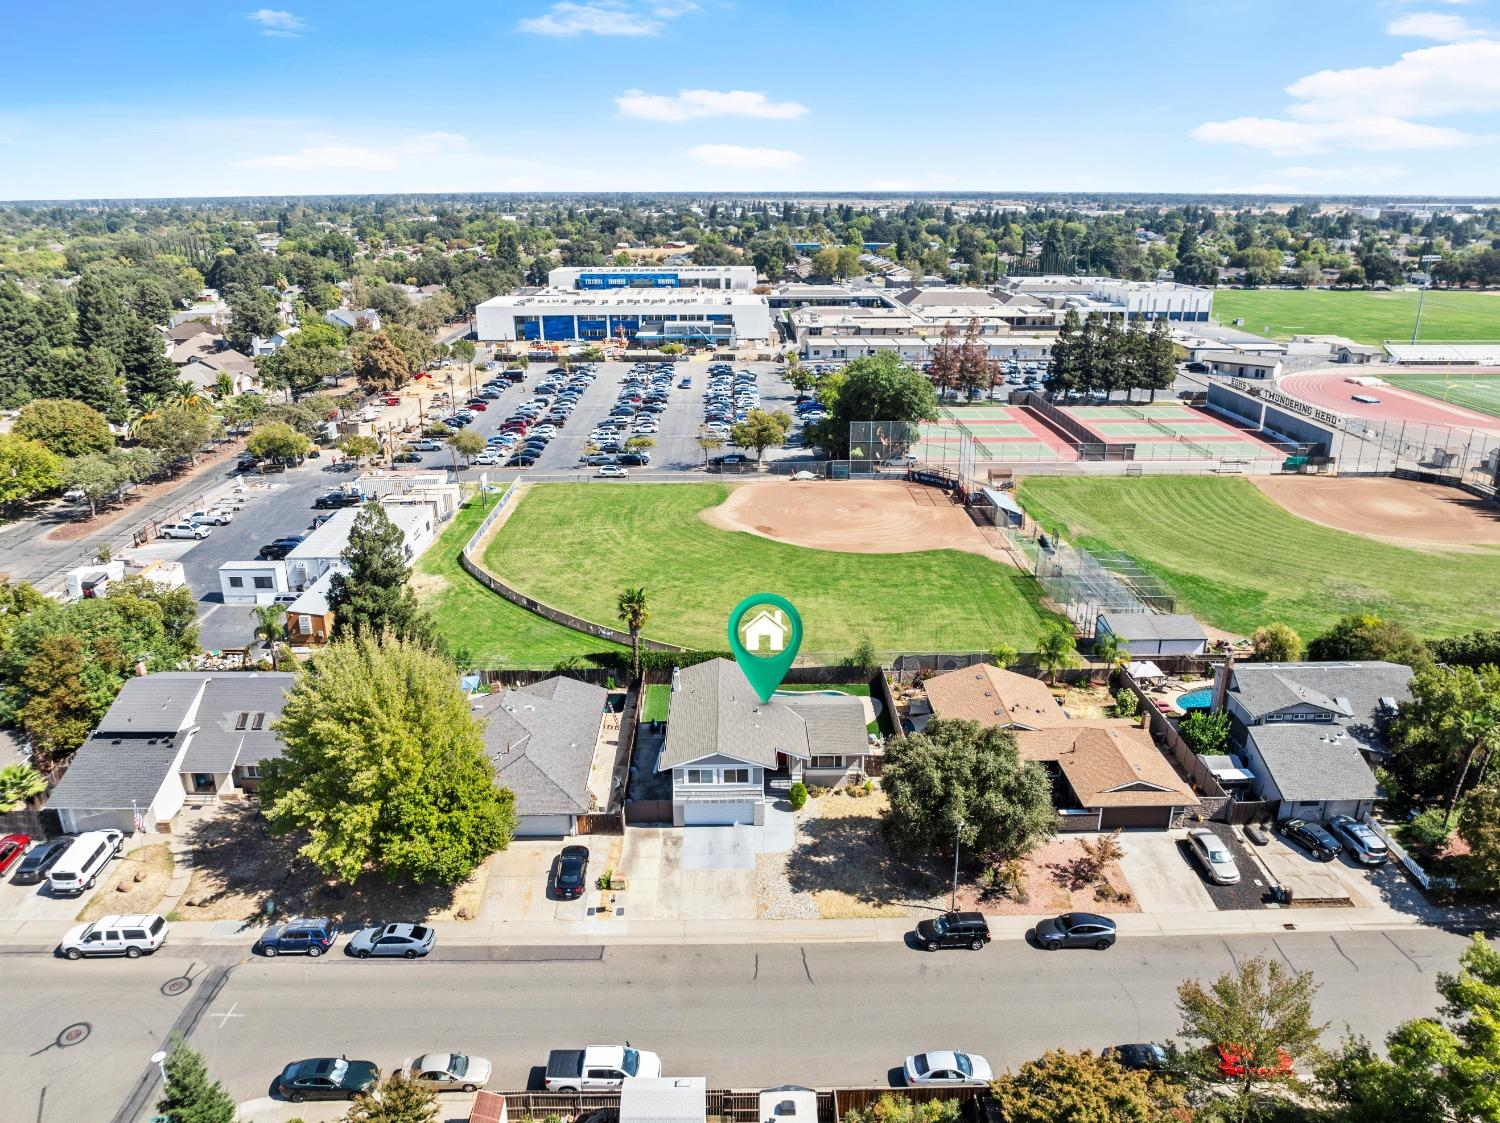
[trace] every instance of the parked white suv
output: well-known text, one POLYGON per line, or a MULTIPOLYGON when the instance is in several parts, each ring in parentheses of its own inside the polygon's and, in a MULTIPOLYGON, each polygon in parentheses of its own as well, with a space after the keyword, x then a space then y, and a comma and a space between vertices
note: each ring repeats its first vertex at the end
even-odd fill
POLYGON ((165 918, 157 914, 139 914, 135 915, 110 915, 88 924, 78 925, 70 929, 58 945, 64 956, 70 960, 77 960, 85 956, 118 955, 134 958, 156 951, 164 942, 170 929, 165 918))
POLYGON ((188 522, 163 524, 159 530, 160 537, 167 539, 205 539, 211 534, 211 528, 206 525, 201 525, 188 522))

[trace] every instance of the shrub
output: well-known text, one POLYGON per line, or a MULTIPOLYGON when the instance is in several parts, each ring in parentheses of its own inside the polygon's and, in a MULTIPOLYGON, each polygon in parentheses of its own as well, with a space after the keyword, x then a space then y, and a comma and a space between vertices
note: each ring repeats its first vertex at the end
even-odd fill
POLYGON ((1446 816, 1441 808, 1432 808, 1418 815, 1407 824, 1404 832, 1414 843, 1434 849, 1441 846, 1449 837, 1449 829, 1446 816))
POLYGON ((1127 689, 1119 691, 1115 696, 1112 711, 1113 717, 1126 718, 1134 717, 1138 712, 1139 704, 1137 697, 1133 692, 1127 689))
POLYGON ((791 785, 789 792, 789 799, 793 810, 801 810, 807 802, 809 793, 807 787, 801 782, 797 782, 791 785))

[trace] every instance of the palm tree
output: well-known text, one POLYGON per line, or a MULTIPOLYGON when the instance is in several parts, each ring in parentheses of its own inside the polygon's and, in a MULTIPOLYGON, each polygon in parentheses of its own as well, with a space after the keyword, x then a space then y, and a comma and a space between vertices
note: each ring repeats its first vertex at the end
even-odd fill
POLYGON ((259 639, 265 640, 270 649, 273 671, 278 669, 277 642, 284 634, 283 621, 285 607, 280 604, 257 605, 252 611, 256 621, 255 635, 259 639))
POLYGON ((1464 759, 1456 782, 1448 802, 1446 820, 1451 822, 1474 758, 1482 748, 1486 755, 1485 765, 1481 769, 1481 779, 1488 766, 1489 755, 1500 745, 1500 714, 1492 703, 1477 710, 1466 712, 1460 716, 1454 732, 1457 738, 1465 747, 1464 759))
POLYGON ((128 404, 125 411, 125 419, 128 433, 133 439, 138 438, 140 433, 148 423, 156 418, 160 413, 162 404, 161 399, 156 394, 145 394, 136 402, 128 404))
POLYGON ((168 400, 169 406, 191 413, 207 413, 212 407, 212 399, 191 381, 182 380, 177 383, 168 400))
POLYGON ((1107 665, 1106 682, 1129 662, 1128 645, 1112 632, 1106 631, 1096 634, 1093 643, 1093 652, 1095 659, 1107 665))
POLYGON ((46 781, 36 769, 29 764, 19 763, 0 768, 0 814, 15 811, 46 791, 46 781))
POLYGON ((647 593, 643 587, 627 587, 620 593, 617 603, 619 620, 626 625, 630 633, 632 652, 632 677, 640 678, 640 633, 650 618, 647 593))
POLYGON ((1049 674, 1049 685, 1056 685, 1057 672, 1076 666, 1077 660, 1072 626, 1062 621, 1054 621, 1044 632, 1039 642, 1036 657, 1037 665, 1049 674))

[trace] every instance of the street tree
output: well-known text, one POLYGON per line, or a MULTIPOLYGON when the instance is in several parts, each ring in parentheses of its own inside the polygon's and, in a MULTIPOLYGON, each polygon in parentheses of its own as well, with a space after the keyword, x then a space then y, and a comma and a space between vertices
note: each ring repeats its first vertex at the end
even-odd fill
POLYGON ((380 454, 382 450, 381 442, 374 437, 364 434, 350 434, 341 438, 336 447, 346 457, 358 465, 380 454))
POLYGON ((454 452, 465 457, 466 462, 471 461, 476 456, 483 452, 487 446, 486 440, 478 433, 465 428, 454 431, 448 441, 454 452))
POLYGON ((97 515, 99 504, 107 501, 120 492, 132 479, 127 458, 119 454, 109 455, 90 453, 69 461, 64 469, 62 487, 80 492, 89 506, 91 519, 97 515))
POLYGON ((957 340, 957 328, 949 323, 942 330, 927 366, 926 375, 940 395, 957 388, 959 382, 960 350, 957 340))
POLYGON ((695 442, 704 453, 706 466, 711 455, 719 449, 723 448, 726 443, 725 439, 712 431, 704 429, 699 431, 695 442))
POLYGON ((170 459, 181 457, 195 458, 207 443, 221 431, 220 422, 207 412, 173 403, 161 405, 143 416, 133 430, 133 436, 143 446, 159 450, 170 459))
POLYGON ((1317 1059, 1319 1039, 1325 1026, 1312 1021, 1312 1000, 1318 986, 1309 972, 1294 972, 1277 959, 1255 957, 1240 962, 1234 971, 1221 975, 1206 987, 1196 979, 1183 982, 1178 988, 1178 1008, 1187 1045, 1183 1052, 1189 1074, 1205 1088, 1218 1088, 1229 1082, 1234 1092, 1222 1105, 1230 1119, 1241 1121, 1248 1119, 1258 1100, 1298 1086, 1291 1066, 1300 1060, 1317 1059), (1230 1049, 1241 1061, 1237 1075, 1227 1076, 1221 1071, 1219 1048, 1230 1049))
POLYGON ((1405 626, 1370 613, 1355 612, 1341 617, 1329 631, 1312 640, 1307 649, 1308 658, 1315 661, 1386 661, 1416 667, 1424 666, 1432 660, 1422 641, 1405 626))
POLYGON ((111 451, 115 443, 106 418, 96 410, 81 402, 42 398, 31 401, 21 408, 10 430, 17 435, 35 440, 60 456, 71 457, 111 451))
POLYGON ((163 1064, 165 1076, 162 1093, 156 1105, 156 1115, 165 1123, 234 1123, 238 1118, 237 1102, 218 1081, 211 1081, 203 1058, 180 1036, 176 1036, 163 1064))
POLYGON ((1291 627, 1283 623, 1274 622, 1258 628, 1252 637, 1252 662, 1296 662, 1302 659, 1304 648, 1301 638, 1291 627))
POLYGON ((260 801, 272 832, 305 831, 308 839, 299 851, 325 873, 348 884, 370 869, 388 880, 456 886, 492 853, 507 846, 516 826, 513 794, 497 786, 480 727, 447 659, 387 634, 383 639, 367 635, 331 644, 309 662, 289 694, 277 730, 285 746, 280 758, 264 763, 260 801))
POLYGON ((753 408, 747 413, 746 420, 731 425, 730 440, 737 447, 755 450, 758 463, 762 460, 765 448, 783 445, 792 426, 792 417, 783 410, 767 411, 753 408))
POLYGON ((644 587, 626 587, 619 595, 617 601, 617 614, 620 621, 626 625, 630 635, 632 658, 632 677, 639 678, 640 672, 640 633, 650 619, 649 597, 644 587))
POLYGON ((988 390, 993 380, 994 366, 988 356, 988 345, 982 335, 981 325, 978 317, 973 317, 966 328, 963 340, 957 349, 955 375, 958 385, 967 395, 988 390))
POLYGON ((1005 1072, 989 1085, 1000 1119, 1008 1123, 1172 1123, 1187 1118, 1187 1103, 1182 1088, 1145 1071, 1124 1069, 1115 1061, 1085 1050, 1078 1053, 1049 1049, 1038 1059, 1023 1063, 1015 1073, 1005 1072))
POLYGON ((404 1072, 398 1070, 391 1073, 374 1094, 358 1096, 339 1123, 436 1123, 438 1116, 438 1096, 433 1086, 419 1080, 409 1080, 404 1072))
POLYGON ((884 826, 892 845, 903 853, 923 856, 949 852, 958 841, 972 864, 1022 857, 1055 831, 1057 820, 1051 801, 1050 781, 1040 765, 1020 759, 1013 732, 968 721, 934 719, 920 732, 889 744, 881 784, 890 802, 884 826))
POLYGON ((1491 779, 1471 789, 1463 798, 1458 815, 1458 833, 1469 848, 1460 865, 1460 879, 1466 887, 1483 892, 1493 892, 1500 888, 1500 784, 1491 779))
POLYGON ((271 421, 256 427, 246 439, 246 452, 263 460, 282 463, 294 461, 307 455, 313 448, 312 440, 285 422, 271 421))
POLYGON ((336 573, 331 581, 327 600, 334 615, 335 638, 390 638, 429 648, 441 645, 429 616, 421 609, 409 584, 410 574, 403 534, 379 504, 371 503, 362 507, 352 523, 348 544, 341 555, 347 570, 336 573))
POLYGON ((1036 656, 1036 664, 1048 674, 1050 685, 1055 685, 1058 673, 1076 667, 1080 661, 1076 651, 1074 631, 1070 623, 1064 620, 1051 620, 1045 628, 1038 642, 1036 656))
POLYGON ((37 441, 16 434, 0 434, 0 507, 10 511, 17 505, 58 487, 63 477, 63 462, 61 457, 37 441))

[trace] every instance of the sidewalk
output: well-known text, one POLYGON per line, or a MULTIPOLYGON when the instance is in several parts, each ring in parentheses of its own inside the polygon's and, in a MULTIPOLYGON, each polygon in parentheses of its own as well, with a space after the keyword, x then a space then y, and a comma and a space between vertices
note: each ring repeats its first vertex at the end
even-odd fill
MULTIPOLYGON (((439 935, 442 945, 473 947, 832 943, 901 943, 914 928, 915 920, 904 918, 833 920, 628 920, 614 917, 567 922, 535 922, 480 921, 443 924, 439 935)), ((1319 908, 1271 909, 1174 914, 1120 913, 1116 918, 1121 938, 1220 935, 1278 934, 1290 930, 1330 932, 1413 929, 1436 926, 1485 928, 1489 919, 1477 914, 1414 915, 1382 909, 1319 908)), ((172 924, 171 943, 211 946, 246 946, 263 924, 233 920, 213 922, 180 922, 172 924)), ((38 920, 0 922, 0 945, 52 946, 69 926, 38 920)), ((1043 916, 989 916, 991 931, 996 941, 1022 940, 1043 916)))

